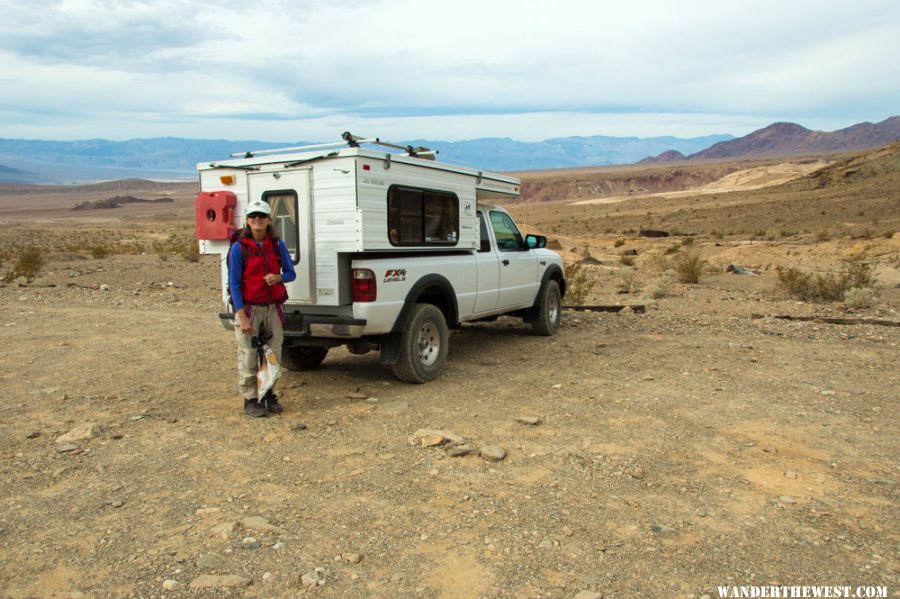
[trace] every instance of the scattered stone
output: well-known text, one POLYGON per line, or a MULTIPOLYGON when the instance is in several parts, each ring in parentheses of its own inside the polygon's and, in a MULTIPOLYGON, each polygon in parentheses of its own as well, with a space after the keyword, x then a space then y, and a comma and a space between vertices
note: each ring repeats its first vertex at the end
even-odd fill
POLYGON ((215 507, 211 507, 209 508, 200 508, 195 511, 195 514, 199 516, 205 516, 221 512, 221 508, 215 507))
POLYGON ((784 473, 785 478, 792 479, 796 479, 798 478, 798 474, 797 472, 792 470, 789 470, 784 473))
POLYGON ((224 522, 213 526, 210 532, 215 536, 227 541, 232 536, 236 527, 236 522, 224 522))
POLYGON ((413 435, 416 440, 421 439, 424 437, 433 437, 440 436, 446 439, 448 442, 463 443, 464 441, 463 437, 453 432, 433 429, 419 429, 413 435))
POLYGON ((181 583, 173 579, 166 579, 162 584, 163 589, 167 591, 173 591, 177 590, 181 587, 181 583))
POLYGON ((656 534, 669 534, 675 532, 675 529, 669 526, 660 523, 656 523, 650 526, 652 532, 656 534))
POLYGON ((461 457, 469 455, 478 451, 476 447, 466 444, 462 444, 449 448, 447 451, 447 455, 451 457, 461 457))
POLYGON ((62 445, 58 445, 55 450, 59 453, 66 453, 81 452, 82 450, 78 445, 72 444, 66 444, 62 445))
POLYGON ((284 543, 280 541, 272 545, 272 549, 277 551, 283 549, 284 547, 284 543))
POLYGON ((644 472, 640 466, 634 466, 628 473, 630 477, 635 479, 640 480, 644 478, 644 472))
POLYGON ((603 599, 603 594, 597 592, 585 590, 581 591, 575 595, 574 599, 603 599))
POLYGON ((104 291, 108 291, 110 290, 110 286, 106 284, 101 284, 99 288, 99 290, 104 291))
POLYGON ((262 532, 274 532, 282 534, 286 534, 288 532, 284 529, 273 525, 263 518, 258 516, 251 516, 242 519, 240 522, 241 526, 247 529, 262 532))
POLYGON ((362 555, 358 553, 345 553, 340 557, 345 561, 351 564, 359 564, 362 560, 362 555))
POLYGON ((450 441, 442 435, 430 435, 432 436, 421 437, 420 442, 422 447, 433 447, 442 445, 450 441))
POLYGON ((492 445, 481 448, 480 453, 481 457, 489 461, 495 462, 504 460, 507 455, 507 451, 501 447, 496 445, 492 445))
POLYGON ((236 588, 249 586, 252 582, 251 579, 242 577, 237 575, 222 575, 218 576, 212 575, 201 575, 190 583, 189 588, 194 589, 227 588, 236 588))
POLYGON ((296 432, 300 432, 307 429, 307 425, 303 423, 297 423, 293 425, 292 429, 296 432))
POLYGON ((797 503, 797 499, 793 497, 785 495, 779 497, 779 501, 786 504, 795 504, 797 503))
POLYGON ((367 393, 361 392, 350 392, 346 394, 346 398, 351 399, 361 400, 365 400, 369 397, 367 393))
POLYGON ((111 504, 113 508, 120 508, 124 506, 124 502, 120 500, 116 500, 111 503, 111 504))
POLYGON ((73 443, 94 438, 101 430, 98 424, 92 423, 87 423, 73 429, 57 438, 55 443, 62 444, 73 443))
POLYGON ((34 439, 40 436, 42 432, 36 431, 32 431, 28 433, 27 432, 26 438, 30 439, 34 439))
POLYGON ((821 395, 826 396, 834 396, 836 395, 835 391, 831 390, 822 390, 821 393, 821 395))
POLYGON ((255 549, 260 548, 260 542, 257 538, 253 537, 247 537, 242 540, 242 545, 244 548, 255 549))
POLYGON ((217 570, 225 567, 226 563, 223 557, 217 554, 209 553, 200 556, 197 561, 197 567, 204 570, 217 570))
POLYGON ((539 543, 539 547, 544 548, 549 548, 553 547, 553 543, 552 541, 548 539, 544 539, 539 543))
POLYGON ((301 575, 301 583, 306 587, 314 587, 318 585, 324 585, 324 580, 322 576, 318 571, 308 573, 301 575))
POLYGON ((771 453, 773 454, 778 452, 777 448, 771 445, 766 445, 761 448, 763 452, 767 453, 771 453))
POLYGON ((541 418, 533 416, 520 416, 515 418, 515 421, 524 424, 532 426, 537 426, 535 425, 543 424, 541 418))
POLYGON ((265 583, 269 582, 273 576, 273 574, 272 573, 268 571, 264 573, 262 577, 262 581, 265 583))
POLYGON ((557 390, 562 388, 562 384, 554 384, 553 386, 552 384, 552 389, 556 389, 557 390))

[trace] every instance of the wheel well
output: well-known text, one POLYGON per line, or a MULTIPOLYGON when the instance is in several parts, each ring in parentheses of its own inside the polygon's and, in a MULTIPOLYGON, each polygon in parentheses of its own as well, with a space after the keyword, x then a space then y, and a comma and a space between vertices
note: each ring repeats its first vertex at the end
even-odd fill
POLYGON ((423 290, 416 298, 414 303, 428 303, 436 306, 443 314, 449 326, 455 326, 458 320, 456 305, 448 295, 448 291, 438 286, 430 286, 423 290))

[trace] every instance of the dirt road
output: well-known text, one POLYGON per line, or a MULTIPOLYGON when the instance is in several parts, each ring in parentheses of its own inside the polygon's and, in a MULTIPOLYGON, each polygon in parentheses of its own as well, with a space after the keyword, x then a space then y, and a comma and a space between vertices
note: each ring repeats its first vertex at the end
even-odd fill
MULTIPOLYGON (((878 585, 898 593, 900 468, 898 464, 899 327, 837 325, 750 318, 751 313, 831 314, 837 307, 797 304, 731 284, 727 274, 708 277, 698 286, 682 286, 645 314, 565 314, 565 325, 555 338, 534 337, 515 319, 468 327, 453 335, 446 374, 424 387, 401 384, 375 358, 333 350, 319 371, 288 374, 280 384, 285 414, 258 421, 241 416, 232 337, 216 322, 216 265, 143 255, 91 260, 61 257, 47 265, 43 277, 26 287, 0 286, 3 400, 0 410, 0 594, 3 598, 132 597, 572 597, 586 591, 607 597, 717 597, 717 585, 878 585), (425 447, 416 432, 431 428, 461 436, 474 447, 501 446, 507 458, 490 462, 476 454, 452 458, 441 446, 425 447), (87 439, 58 439, 79 427, 87 439)), ((896 306, 881 313, 896 320, 896 306)))

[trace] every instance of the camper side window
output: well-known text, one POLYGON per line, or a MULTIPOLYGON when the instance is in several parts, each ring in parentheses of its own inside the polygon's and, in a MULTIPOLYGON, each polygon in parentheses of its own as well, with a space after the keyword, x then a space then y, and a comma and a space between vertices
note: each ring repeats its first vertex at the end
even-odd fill
POLYGON ((297 194, 293 191, 271 191, 263 194, 262 200, 270 204, 272 212, 272 224, 279 236, 285 243, 294 264, 298 263, 300 258, 299 254, 298 239, 297 212, 298 201, 297 194))
POLYGON ((458 197, 452 193, 399 186, 390 186, 388 193, 388 235, 391 244, 395 246, 411 246, 432 245, 453 246, 458 243, 459 219, 459 204, 458 197))

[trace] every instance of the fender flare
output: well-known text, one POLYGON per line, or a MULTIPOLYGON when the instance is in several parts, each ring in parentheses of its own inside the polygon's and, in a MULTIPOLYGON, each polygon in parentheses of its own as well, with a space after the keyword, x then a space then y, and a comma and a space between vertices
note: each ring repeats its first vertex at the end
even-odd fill
POLYGON ((549 281, 552 279, 557 280, 560 290, 561 297, 564 297, 566 292, 566 278, 563 270, 559 265, 554 263, 549 265, 542 278, 541 285, 538 296, 540 297, 549 281))

